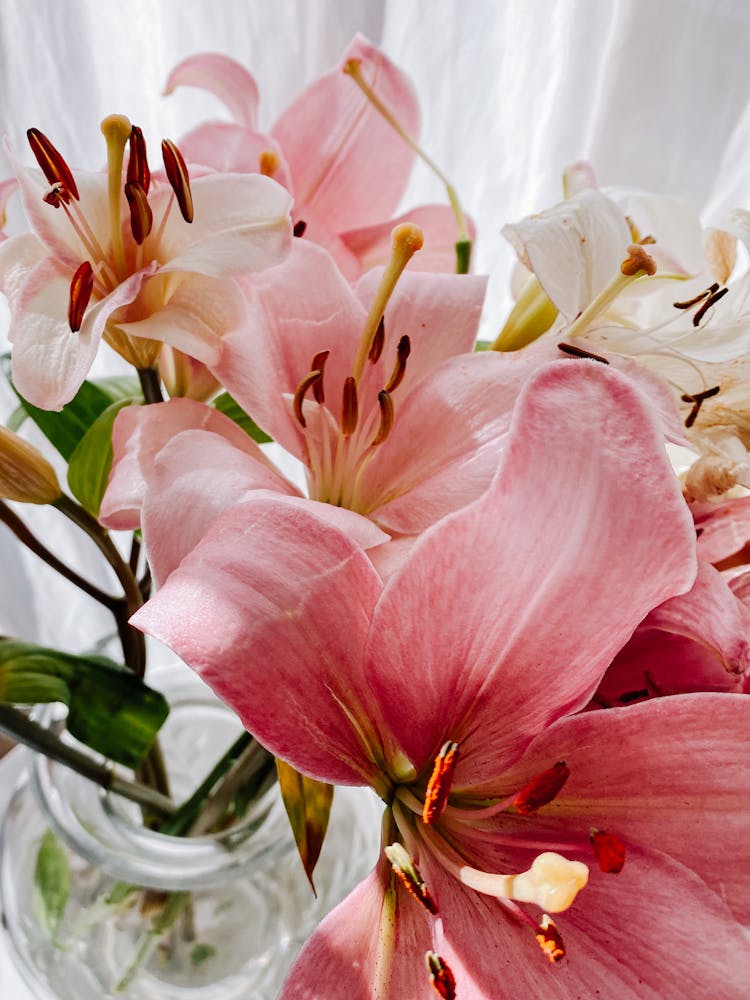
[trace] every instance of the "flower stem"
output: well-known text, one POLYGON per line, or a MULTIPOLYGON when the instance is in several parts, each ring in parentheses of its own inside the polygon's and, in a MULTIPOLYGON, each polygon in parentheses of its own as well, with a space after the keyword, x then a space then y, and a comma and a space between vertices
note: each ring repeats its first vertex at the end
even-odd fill
POLYGON ((16 740, 73 770, 107 790, 166 816, 174 814, 174 806, 170 799, 153 789, 117 775, 110 766, 101 763, 65 743, 54 733, 28 718, 22 712, 8 706, 0 705, 0 729, 16 740))
POLYGON ((152 367, 138 368, 137 371, 143 393, 144 399, 147 404, 160 403, 164 401, 158 370, 152 367))

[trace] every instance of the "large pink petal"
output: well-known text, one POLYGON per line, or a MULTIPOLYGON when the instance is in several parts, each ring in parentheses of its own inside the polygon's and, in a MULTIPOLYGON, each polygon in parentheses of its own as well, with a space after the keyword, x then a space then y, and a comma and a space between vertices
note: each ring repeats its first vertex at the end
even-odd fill
POLYGON ((372 611, 382 585, 365 552, 345 534, 318 516, 318 507, 306 501, 262 494, 225 512, 159 591, 132 619, 133 624, 162 640, 196 670, 239 715, 245 725, 270 750, 306 772, 332 782, 362 784, 376 780, 377 770, 351 719, 367 734, 367 744, 377 746, 375 707, 370 705, 364 686, 362 653, 372 611))
POLYGON ((126 335, 147 338, 167 343, 209 366, 217 362, 220 354, 222 337, 241 326, 245 316, 244 299, 237 283, 231 278, 222 279, 187 273, 177 279, 178 286, 176 291, 171 288, 169 297, 165 302, 161 282, 170 280, 162 275, 154 282, 147 282, 141 294, 126 313, 127 321, 118 321, 117 326, 126 335))
POLYGON ((140 514, 143 497, 152 474, 156 456, 170 440, 183 431, 190 429, 205 429, 223 437, 235 447, 261 459, 262 453, 256 444, 238 425, 214 408, 190 399, 175 399, 163 404, 125 408, 117 415, 113 428, 113 459, 108 485, 101 503, 99 519, 106 527, 118 530, 135 530, 140 527, 140 514))
POLYGON ((739 552, 750 540, 750 496, 741 496, 717 503, 693 503, 691 507, 698 535, 698 551, 703 558, 712 563, 717 563, 739 552))
MULTIPOLYGON (((354 229, 342 234, 342 240, 352 253, 356 255, 363 271, 386 264, 391 257, 391 245, 390 234, 396 225, 406 222, 414 223, 424 231, 424 246, 412 259, 409 265, 411 271, 456 273, 456 252, 455 245, 458 238, 456 217, 449 205, 422 205, 396 218, 367 227, 354 229)), ((475 227, 470 223, 470 233, 472 240, 475 235, 475 227)))
MULTIPOLYGON (((71 275, 53 258, 47 257, 27 274, 21 287, 15 291, 9 334, 13 349, 12 358, 14 383, 20 394, 32 404, 45 409, 58 410, 74 396, 86 376, 97 353, 104 324, 85 323, 80 331, 72 332, 67 318, 71 275)), ((12 246, 9 240, 4 246, 12 246)))
POLYGON ((521 997, 567 1000, 596 997, 635 1000, 653 997, 675 1000, 688 997, 711 996, 740 1000, 746 995, 750 961, 742 929, 720 898, 687 869, 657 852, 635 851, 618 876, 594 874, 571 908, 554 917, 568 956, 553 967, 534 941, 533 929, 510 915, 501 903, 460 887, 428 858, 422 861, 422 873, 440 902, 444 939, 435 946, 451 967, 457 980, 457 997, 475 1000, 516 1000, 521 997))
POLYGON ((750 729, 750 700, 743 694, 685 694, 627 707, 588 712, 559 722, 535 740, 522 760, 497 783, 496 793, 512 794, 558 760, 565 760, 571 775, 559 795, 535 817, 498 817, 493 826, 511 837, 524 834, 540 838, 587 839, 591 827, 604 830, 622 839, 627 852, 631 845, 665 853, 693 871, 730 906, 738 919, 750 917, 750 839, 746 836, 750 818, 750 773, 746 767, 750 729))
POLYGON ((47 248, 34 234, 25 233, 8 238, 0 247, 0 290, 8 298, 11 310, 15 310, 15 304, 31 271, 48 256, 47 248))
POLYGON ((431 935, 425 911, 402 889, 398 887, 395 920, 383 915, 384 899, 390 880, 390 867, 380 864, 321 924, 307 943, 289 974, 279 996, 279 1000, 332 1000, 341 996, 356 1000, 428 1000, 435 996, 429 984, 423 955, 431 947, 431 935), (387 964, 381 959, 381 932, 385 938, 393 934, 393 960, 387 964), (376 972, 381 964, 388 969, 380 983, 376 982, 376 972))
MULTIPOLYGON (((156 456, 143 502, 142 523, 145 544, 155 583, 160 586, 188 553, 193 550, 220 514, 230 506, 250 496, 258 489, 289 495, 298 495, 294 487, 267 462, 258 447, 237 446, 221 435, 208 430, 185 430, 168 442, 156 456), (174 511, 181 511, 177 519, 174 511)), ((248 444, 255 445, 248 436, 248 444)))
POLYGON ((255 128, 259 98, 257 83, 244 66, 228 56, 220 53, 198 53, 184 59, 171 70, 164 89, 165 96, 173 93, 178 87, 185 86, 196 87, 210 92, 223 102, 237 122, 250 128, 255 128))
POLYGON ((362 475, 360 497, 373 518, 387 530, 402 534, 416 534, 447 514, 477 498, 489 485, 497 469, 502 443, 509 428, 513 407, 524 382, 540 365, 529 352, 501 353, 481 352, 452 358, 420 383, 401 404, 396 393, 394 398, 396 415, 393 430, 384 444, 379 447, 362 475))
POLYGON ((7 220, 6 212, 7 202, 18 187, 18 183, 16 178, 12 177, 0 182, 0 242, 8 238, 3 231, 5 227, 7 220))
POLYGON ((458 786, 490 779, 551 721, 586 702, 607 665, 649 609, 691 586, 696 569, 692 523, 663 450, 660 430, 629 381, 593 361, 550 365, 529 382, 519 399, 498 476, 482 498, 422 534, 403 569, 390 578, 376 611, 369 645, 371 683, 397 741, 418 768, 428 764, 446 738, 463 743, 456 780, 458 786))
POLYGON ((287 254, 291 243, 290 196, 287 190, 269 178, 258 174, 212 174, 196 178, 192 183, 194 221, 188 225, 177 210, 170 211, 159 245, 161 260, 166 261, 164 270, 196 272, 217 277, 242 274, 275 265, 287 254))
POLYGON ((342 68, 348 59, 359 59, 363 75, 409 134, 416 137, 419 130, 419 109, 413 88, 407 77, 376 48, 361 36, 357 36, 347 49, 339 65, 307 88, 282 115, 273 128, 273 134, 282 147, 290 169, 298 210, 303 217, 308 206, 335 230, 342 231, 373 224, 393 215, 405 188, 415 154, 366 99, 354 81, 344 74, 342 68))
POLYGON ((224 338, 220 360, 213 370, 219 379, 259 425, 288 450, 301 457, 304 453, 300 429, 293 420, 284 394, 292 394, 309 371, 312 359, 319 351, 330 350, 325 372, 326 399, 339 406, 344 380, 350 374, 359 338, 364 326, 365 312, 331 258, 325 251, 304 240, 295 240, 288 258, 278 267, 256 274, 242 282, 248 299, 248 318, 245 328, 224 338))
POLYGON ((180 150, 188 163, 206 166, 222 173, 260 173, 260 158, 262 153, 273 152, 279 157, 279 165, 272 178, 284 186, 289 187, 288 171, 281 148, 272 136, 238 125, 222 122, 208 122, 195 128, 180 140, 180 150))

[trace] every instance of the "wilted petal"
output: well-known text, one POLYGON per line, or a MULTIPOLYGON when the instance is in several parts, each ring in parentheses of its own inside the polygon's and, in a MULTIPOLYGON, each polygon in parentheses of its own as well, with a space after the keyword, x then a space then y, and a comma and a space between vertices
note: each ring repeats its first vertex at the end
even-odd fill
POLYGON ((422 766, 447 737, 464 743, 455 782, 460 786, 492 778, 504 762, 519 754, 533 734, 589 698, 608 663, 649 609, 691 586, 696 569, 692 524, 664 453, 659 430, 640 397, 625 379, 599 364, 571 362, 551 365, 532 379, 520 397, 498 475, 489 490, 475 503, 448 517, 421 536, 402 571, 390 578, 375 613, 369 649, 371 683, 392 731, 415 766, 422 766))
POLYGON ((254 128, 256 124, 259 97, 257 84, 251 74, 238 62, 226 55, 218 53, 198 53, 183 60, 172 69, 167 80, 164 91, 165 95, 171 94, 180 86, 196 87, 210 92, 223 102, 237 122, 250 128, 254 128))
POLYGON ((343 73, 342 67, 348 59, 360 59, 362 73, 409 134, 416 137, 419 129, 419 112, 416 96, 409 80, 384 54, 361 36, 357 36, 347 49, 339 65, 309 86, 284 112, 271 131, 284 151, 290 170, 298 210, 303 214, 308 205, 335 230, 342 231, 373 224, 393 214, 405 189, 415 154, 372 106, 352 79, 343 73))

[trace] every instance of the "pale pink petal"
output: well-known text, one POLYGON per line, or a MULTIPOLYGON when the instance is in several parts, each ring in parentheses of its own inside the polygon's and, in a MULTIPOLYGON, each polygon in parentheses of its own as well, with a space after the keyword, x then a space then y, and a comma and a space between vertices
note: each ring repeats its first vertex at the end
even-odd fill
POLYGON ((99 519, 106 527, 117 530, 135 530, 140 527, 140 510, 147 484, 152 474, 156 456, 167 443, 178 434, 189 429, 205 429, 223 437, 235 447, 259 458, 263 454, 256 444, 238 425, 214 408, 190 399, 175 399, 163 404, 125 408, 117 415, 113 428, 113 462, 106 491, 101 503, 99 519))
POLYGON ((373 607, 383 585, 363 550, 344 533, 325 522, 311 503, 259 493, 255 498, 226 510, 155 596, 132 619, 133 624, 166 643, 205 679, 266 747, 301 770, 325 780, 348 784, 375 783, 377 770, 359 733, 366 732, 368 746, 378 746, 376 707, 369 704, 363 680, 362 652, 373 607))
POLYGON ((523 264, 534 272, 547 295, 565 318, 573 319, 590 303, 597 293, 617 275, 632 239, 623 213, 613 201, 598 191, 585 189, 569 199, 545 211, 504 227, 502 232, 513 246, 523 264))
MULTIPOLYGON (((424 205, 411 210, 396 218, 367 227, 351 230, 341 235, 343 242, 357 258, 363 270, 386 265, 391 255, 391 232, 395 226, 409 221, 419 226, 424 232, 424 246, 410 261, 408 270, 417 271, 456 273, 456 252, 455 245, 458 238, 456 218, 451 208, 446 205, 424 205)), ((470 235, 473 241, 475 234, 475 227, 470 222, 470 235)))
POLYGON ((503 353, 487 352, 461 355, 448 361, 420 383, 401 404, 398 390, 394 397, 396 417, 393 429, 385 443, 378 448, 362 476, 359 496, 364 509, 385 529, 400 534, 417 534, 443 516, 477 498, 489 486, 496 471, 503 441, 509 429, 513 408, 524 382, 540 366, 532 352, 503 353))
POLYGON ((295 222, 305 222, 303 238, 305 242, 311 242, 325 249, 333 259, 341 273, 348 282, 354 283, 361 277, 363 269, 359 260, 337 232, 332 229, 325 218, 320 216, 304 205, 301 212, 296 206, 293 215, 295 222))
POLYGON ((163 270, 176 271, 193 271, 212 276, 238 275, 277 264, 288 252, 291 239, 291 223, 289 217, 291 198, 287 190, 263 175, 212 174, 196 178, 192 183, 194 222, 187 224, 178 211, 170 212, 160 244, 160 259, 167 262, 163 270))
POLYGON ((265 152, 274 152, 279 159, 279 164, 272 178, 287 188, 289 184, 288 168, 283 158, 283 152, 274 138, 267 134, 257 132, 250 128, 223 122, 208 122, 195 128, 180 140, 179 148, 188 164, 198 164, 209 167, 221 173, 258 173, 260 169, 260 155, 265 152))
POLYGON ((415 154, 372 106, 352 79, 343 73, 343 67, 348 59, 359 59, 363 75, 409 134, 416 138, 419 130, 419 111, 416 96, 409 80, 383 53, 361 36, 357 36, 346 50, 339 65, 307 88, 282 115, 271 131, 283 149, 290 169, 297 207, 303 219, 308 206, 338 232, 376 223, 393 215, 404 192, 415 154))
POLYGON ((502 817, 498 822, 510 837, 532 829, 535 836, 588 838, 590 828, 602 829, 620 838, 628 850, 630 844, 660 851, 692 870, 732 908, 738 920, 750 916, 750 838, 746 836, 750 818, 750 773, 747 762, 750 739, 750 701, 745 695, 721 693, 679 695, 622 708, 589 712, 561 721, 534 740, 523 759, 503 779, 496 792, 511 794, 558 760, 565 760, 571 775, 555 799, 535 817, 502 817))
MULTIPOLYGON (((87 374, 99 347, 103 324, 86 324, 77 332, 71 331, 67 318, 71 275, 52 258, 47 257, 27 274, 25 281, 15 295, 8 334, 13 347, 12 358, 14 383, 20 394, 33 405, 57 411, 74 396, 87 374)), ((11 241, 7 241, 3 247, 11 247, 11 241)))
POLYGON ((117 326, 125 335, 148 338, 167 343, 208 366, 217 363, 220 354, 222 338, 228 333, 239 328, 245 317, 244 299, 236 282, 230 278, 222 279, 187 273, 179 276, 171 275, 171 280, 161 277, 154 283, 148 281, 126 314, 126 320, 118 321, 117 326), (169 297, 163 294, 162 280, 169 282, 169 297))
POLYGON ((19 185, 15 177, 0 181, 0 242, 8 238, 3 231, 7 221, 6 209, 8 201, 19 185))
POLYGON ((659 428, 628 381, 601 364, 572 362, 550 365, 530 381, 519 399, 498 476, 482 498, 423 533, 402 571, 390 578, 376 610, 369 647, 371 683, 397 741, 418 768, 428 763, 447 737, 464 743, 455 781, 459 786, 493 778, 504 761, 514 758, 548 722, 582 705, 590 697, 606 666, 650 608, 691 587, 696 571, 693 525, 664 452, 659 428))
MULTIPOLYGON (((411 344, 411 351, 406 366, 406 374, 395 395, 394 401, 405 396, 423 378, 449 358, 472 350, 475 342, 488 279, 483 276, 413 273, 407 271, 401 278, 384 314, 386 340, 379 365, 367 369, 380 390, 390 374, 394 364, 396 346, 402 335, 408 334, 411 344)), ((365 275, 357 285, 356 293, 368 310, 381 280, 381 272, 375 271, 365 275)))
POLYGON ((456 976, 457 997, 469 1000, 517 1000, 521 997, 567 1000, 598 997, 628 1000, 714 996, 729 1000, 743 1000, 750 971, 750 959, 742 930, 721 899, 688 869, 657 852, 633 851, 619 876, 592 873, 589 883, 569 910, 554 917, 566 950, 566 958, 553 966, 538 948, 532 928, 510 915, 499 902, 457 886, 429 857, 422 860, 422 874, 439 900, 444 938, 435 945, 456 976))
POLYGON ((589 161, 581 160, 575 162, 566 168, 563 174, 563 185, 565 197, 569 198, 586 189, 598 189, 598 183, 593 165, 589 161))
MULTIPOLYGON (((256 490, 271 490, 276 493, 295 495, 297 491, 265 459, 257 445, 252 449, 244 445, 239 448, 221 435, 207 430, 185 430, 169 441, 156 455, 143 501, 141 518, 145 545, 155 583, 158 588, 196 546, 220 514, 230 506, 247 498, 256 490)), ((246 435, 249 444, 255 443, 246 435)))
POLYGON ((390 882, 390 867, 379 866, 322 922, 305 946, 288 975, 279 995, 279 1000, 333 1000, 340 997, 359 1000, 429 1000, 436 996, 429 984, 423 955, 431 946, 431 935, 426 913, 401 887, 397 891, 395 921, 383 916, 384 896, 390 882), (387 939, 392 934, 394 953, 392 962, 386 963, 381 960, 381 935, 387 939), (381 982, 377 983, 376 972, 382 966, 387 969, 381 982))
POLYGON ((326 399, 340 401, 345 378, 350 374, 358 340, 365 323, 365 312, 328 254, 304 239, 296 239, 288 258, 278 267, 256 274, 242 282, 248 301, 248 318, 245 328, 223 338, 221 358, 213 371, 232 395, 264 430, 291 452, 302 457, 304 449, 299 428, 294 421, 283 393, 292 394, 309 371, 312 359, 319 351, 330 350, 325 372, 326 399), (290 297, 289 288, 296 290, 290 297))
POLYGON ((196 87, 210 92, 223 102, 237 122, 250 128, 255 128, 259 98, 257 83, 244 66, 228 56, 220 53, 198 53, 183 60, 172 69, 165 85, 164 94, 169 96, 180 86, 196 87))
POLYGON ((31 271, 48 256, 48 249, 34 234, 26 233, 8 238, 0 248, 0 290, 8 298, 11 310, 15 310, 17 300, 31 271))

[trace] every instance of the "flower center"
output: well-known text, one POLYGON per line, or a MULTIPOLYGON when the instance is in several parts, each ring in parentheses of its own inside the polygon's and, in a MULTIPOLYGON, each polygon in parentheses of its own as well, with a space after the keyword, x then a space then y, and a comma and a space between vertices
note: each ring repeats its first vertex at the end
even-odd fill
POLYGON ((326 363, 331 351, 319 351, 312 359, 309 372, 302 378, 292 398, 293 413, 304 434, 307 457, 309 490, 311 498, 365 513, 373 508, 372 498, 363 497, 361 489, 363 472, 376 450, 389 437, 395 421, 394 393, 403 380, 411 347, 409 335, 403 335, 397 344, 392 370, 379 391, 363 398, 363 384, 367 365, 374 366, 380 361, 385 343, 384 311, 399 278, 411 258, 422 246, 422 232, 414 225, 404 224, 395 228, 392 234, 392 253, 364 325, 350 374, 343 382, 340 411, 327 406, 324 380, 326 363))

